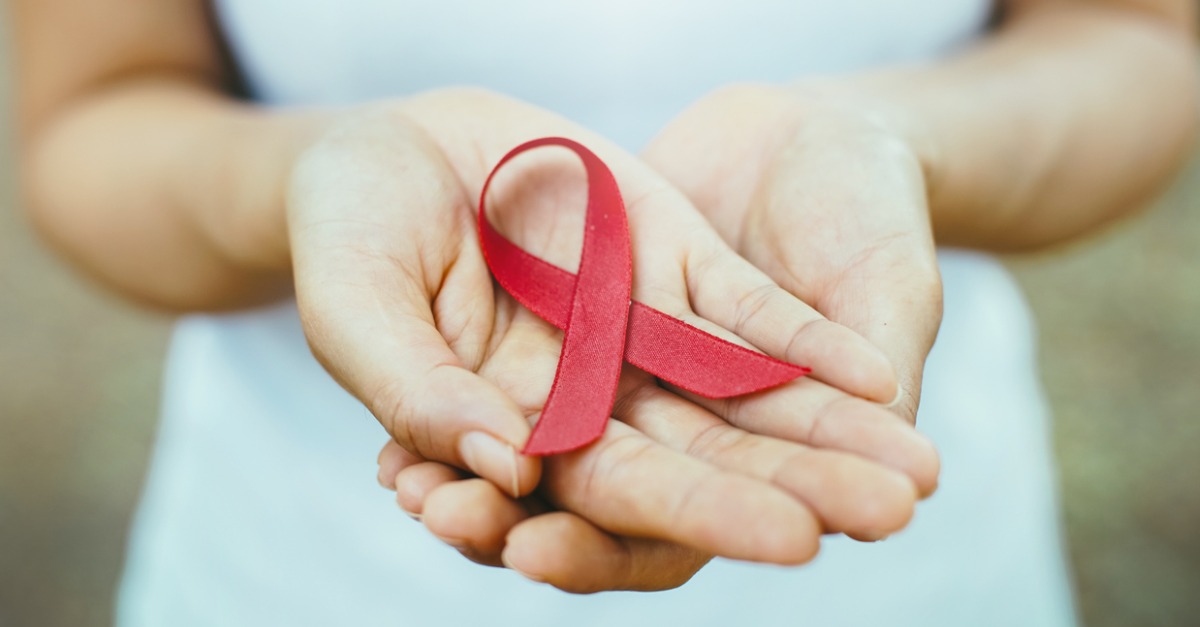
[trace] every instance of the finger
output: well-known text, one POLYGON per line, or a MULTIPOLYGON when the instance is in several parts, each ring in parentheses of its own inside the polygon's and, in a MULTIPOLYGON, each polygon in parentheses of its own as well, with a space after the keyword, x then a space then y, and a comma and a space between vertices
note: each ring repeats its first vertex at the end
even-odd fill
POLYGON ((820 518, 825 531, 849 533, 858 537, 884 537, 903 528, 911 518, 917 498, 916 486, 904 474, 852 454, 824 450, 747 432, 732 426, 718 417, 661 388, 647 386, 623 405, 619 414, 622 420, 664 445, 725 469, 759 479, 777 486, 807 505, 820 518))
MULTIPOLYGON (((820 526, 812 512, 785 493, 767 483, 719 470, 709 464, 663 447, 619 422, 611 421, 599 441, 577 452, 546 458, 542 493, 560 508, 572 511, 607 531, 621 535, 642 536, 681 543, 708 553, 743 559, 797 564, 811 558, 819 546, 820 526)), ((535 413, 545 398, 557 354, 551 337, 527 315, 517 315, 482 372, 495 377, 503 390, 530 412, 535 413)), ((653 381, 641 373, 627 371, 617 392, 620 400, 641 386, 653 386, 653 381)))
MULTIPOLYGON (((434 315, 435 302, 440 312, 463 312, 480 323, 458 322, 480 335, 491 324, 491 284, 477 248, 461 243, 469 240, 469 207, 456 181, 436 159, 419 151, 420 138, 412 137, 411 150, 352 162, 306 163, 308 169, 339 172, 337 184, 292 191, 290 225, 297 299, 305 334, 316 357, 339 382, 366 405, 400 445, 419 456, 468 468, 514 494, 528 493, 537 483, 540 462, 517 453, 529 435, 529 423, 511 400, 495 386, 473 372, 449 344, 434 315), (412 205, 434 207, 442 212, 429 233, 405 227, 405 222, 380 224, 371 216, 412 205), (337 198, 329 198, 329 186, 342 192, 337 198)), ((463 327, 448 332, 453 338, 463 335, 463 327)))
POLYGON ((784 151, 754 202, 762 209, 751 214, 743 240, 755 243, 742 251, 780 285, 833 320, 857 332, 881 349, 895 367, 900 389, 891 407, 912 424, 915 420, 924 363, 941 321, 941 284, 929 222, 925 186, 919 164, 901 151, 886 148, 878 154, 860 151, 846 154, 801 149, 784 151), (849 216, 837 223, 837 231, 820 231, 813 222, 815 212, 804 209, 828 205, 831 198, 837 198, 839 215, 849 216), (853 189, 838 189, 837 183, 853 182, 853 189), (862 172, 871 172, 871 180, 863 182, 862 172))
POLYGON ((577 515, 565 512, 555 512, 531 518, 519 523, 509 532, 501 560, 505 565, 532 580, 547 583, 568 592, 589 593, 611 590, 659 591, 677 587, 685 583, 710 560, 711 556, 690 548, 666 542, 617 536, 606 533, 577 515))
POLYGON ((418 520, 423 517, 426 499, 431 492, 442 486, 463 479, 462 474, 453 467, 437 462, 422 462, 401 469, 393 478, 398 506, 410 516, 418 520))
MULTIPOLYGON (((939 465, 935 449, 921 435, 894 421, 874 403, 848 401, 852 398, 835 387, 877 402, 897 399, 897 376, 888 355, 853 330, 826 320, 822 315, 772 282, 770 278, 728 250, 707 227, 690 229, 694 250, 711 250, 710 255, 692 254, 686 263, 690 293, 652 270, 639 270, 638 297, 700 329, 744 346, 747 339, 776 357, 808 365, 816 370, 816 376, 756 395, 725 401, 715 401, 688 394, 689 398, 725 416, 732 408, 744 408, 748 416, 737 424, 757 433, 765 421, 784 421, 790 427, 766 433, 817 446, 833 446, 884 463, 910 476, 924 496, 935 490, 939 465), (848 415, 837 427, 817 433, 816 424, 848 415), (771 398, 766 404, 749 399, 771 398), (806 397, 814 389, 821 393, 806 397)), ((631 213, 655 229, 653 219, 678 201, 675 194, 666 192, 637 198, 630 204, 641 209, 631 213), (653 203, 660 212, 646 210, 653 203)), ((670 245, 638 251, 648 261, 638 268, 671 267, 670 245)), ((909 372, 910 390, 920 390, 909 372)))
POLYGON ((915 424, 922 385, 924 363, 932 347, 941 321, 942 309, 940 278, 935 271, 888 282, 869 275, 848 280, 835 291, 824 298, 824 309, 832 317, 860 333, 883 351, 895 365, 900 386, 897 396, 885 406, 902 417, 910 424, 915 424), (849 305, 851 300, 866 300, 861 305, 849 305))
POLYGON ((733 332, 773 357, 812 368, 811 377, 855 395, 878 402, 889 402, 897 396, 896 374, 886 355, 865 338, 848 328, 830 321, 813 308, 780 287, 765 274, 718 241, 700 241, 690 253, 684 263, 689 302, 694 313, 733 332))
POLYGON ((337 352, 321 351, 329 370, 350 389, 355 391, 398 443, 413 453, 427 459, 443 461, 469 469, 517 495, 526 493, 536 485, 539 469, 538 461, 517 452, 529 434, 529 423, 513 402, 497 387, 463 366, 429 319, 400 312, 405 308, 397 303, 393 313, 381 314, 382 321, 348 312, 341 317, 327 316, 308 319, 308 335, 315 346, 338 346, 337 352))
POLYGON ((719 469, 707 463, 655 443, 622 422, 610 421, 604 434, 595 444, 575 452, 548 458, 544 492, 556 505, 575 513, 612 533, 678 542, 707 553, 738 559, 783 564, 800 564, 812 559, 818 550, 821 526, 811 511, 783 491, 761 481, 719 469))
POLYGON ((502 492, 494 485, 482 479, 466 479, 442 484, 429 492, 425 500, 423 521, 428 530, 444 542, 456 548, 470 559, 484 565, 500 566, 506 536, 513 527, 530 516, 530 512, 519 502, 502 492))
POLYGON ((423 462, 424 460, 407 451, 393 440, 388 440, 382 448, 377 459, 379 467, 377 479, 381 486, 394 491, 396 475, 404 468, 423 462))
POLYGON ((896 374, 886 355, 864 338, 843 326, 831 323, 815 309, 777 286, 769 277, 732 251, 683 194, 667 185, 647 185, 623 189, 627 194, 635 260, 634 298, 734 343, 748 343, 779 359, 813 368, 813 376, 861 397, 886 403, 897 396, 896 374), (714 330, 713 325, 696 325, 689 315, 693 312, 725 332, 714 330))
POLYGON ((575 515, 563 512, 537 516, 542 509, 526 499, 516 501, 485 481, 459 479, 452 469, 442 464, 424 463, 406 468, 397 479, 398 494, 420 491, 419 502, 425 503, 425 524, 434 535, 455 546, 470 559, 488 565, 502 563, 534 581, 545 582, 570 592, 583 593, 611 590, 664 590, 682 585, 711 558, 706 554, 672 543, 609 535, 575 515))
POLYGON ((928 496, 936 490, 940 468, 938 452, 930 440, 883 406, 850 396, 819 381, 800 379, 768 391, 727 399, 709 399, 680 390, 675 391, 692 402, 705 408, 745 431, 820 448, 851 453, 901 472, 915 484, 921 497, 928 496))

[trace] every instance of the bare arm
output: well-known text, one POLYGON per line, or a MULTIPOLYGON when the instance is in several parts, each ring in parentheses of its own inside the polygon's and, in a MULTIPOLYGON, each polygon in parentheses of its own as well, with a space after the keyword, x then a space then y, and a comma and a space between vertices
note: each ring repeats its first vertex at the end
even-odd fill
MULTIPOLYGON (((333 112, 275 111, 243 104, 221 93, 227 76, 201 3, 159 3, 152 0, 23 0, 18 4, 27 180, 32 209, 42 230, 82 267, 129 295, 160 306, 188 309, 230 307, 271 298, 293 277, 299 316, 312 351, 334 378, 368 407, 401 447, 413 454, 469 470, 495 485, 494 495, 527 495, 537 485, 592 537, 657 536, 655 543, 634 542, 629 551, 671 569, 642 568, 614 586, 641 588, 677 585, 714 554, 787 563, 810 559, 821 531, 842 530, 863 537, 885 536, 906 524, 916 500, 935 487, 938 460, 931 444, 876 403, 895 397, 895 375, 883 354, 854 332, 801 315, 814 310, 782 291, 753 323, 738 322, 746 294, 769 291, 771 280, 735 254, 687 200, 640 160, 556 115, 482 90, 445 90, 333 112), (764 404, 738 412, 745 430, 726 424, 706 406, 665 391, 643 373, 627 373, 629 394, 610 424, 609 441, 551 461, 539 483, 540 461, 516 453, 529 434, 529 417, 541 411, 561 347, 555 331, 494 288, 476 241, 472 199, 492 163, 519 141, 543 135, 575 136, 601 153, 629 197, 642 199, 630 213, 631 230, 655 245, 638 252, 635 298, 737 341, 744 337, 781 358, 791 350, 824 373, 760 395, 788 408, 789 422, 769 421, 779 410, 764 404), (663 506, 662 494, 686 494, 706 512, 663 506), (629 491, 629 477, 693 478, 694 488, 656 480, 629 491), (823 471, 833 483, 798 484, 780 485, 781 479, 813 477, 823 471), (838 422, 840 429, 816 429, 808 420, 838 422), (771 528, 771 533, 745 533, 750 522, 771 528), (634 511, 647 513, 639 529, 634 511)), ((570 220, 522 220, 529 231, 518 241, 570 242, 549 229, 570 227, 570 220)), ((551 182, 582 192, 570 179, 535 171, 540 200, 555 199, 551 182)))
POLYGON ((1029 248, 1067 239, 1139 207, 1175 173, 1189 153, 1197 128, 1200 97, 1194 35, 1196 4, 1190 0, 1116 0, 1103 2, 1030 0, 1013 3, 1000 30, 970 52, 941 65, 868 77, 858 86, 866 97, 884 102, 895 122, 909 135, 925 167, 935 234, 941 243, 1005 250, 1029 248))
POLYGON ((170 309, 227 308, 271 299, 287 289, 288 254, 281 208, 287 169, 323 119, 321 114, 266 113, 222 95, 229 80, 203 1, 156 2, 152 0, 18 0, 10 4, 14 17, 26 204, 42 234, 88 273, 135 300, 170 309))
MULTIPOLYGON (((287 245, 280 215, 286 170, 296 152, 324 122, 322 114, 266 114, 221 95, 227 76, 202 2, 157 3, 150 0, 17 0, 14 4, 27 197, 34 219, 46 237, 93 275, 134 298, 168 308, 222 308, 260 301, 276 295, 286 286, 287 245)), ((893 71, 838 84, 834 89, 882 106, 881 116, 911 138, 926 168, 935 230, 942 242, 1002 249, 1030 247, 1070 237, 1137 205, 1181 164, 1195 132, 1198 94, 1192 37, 1195 7, 1189 0, 1130 0, 1107 2, 1025 2, 1013 4, 1011 17, 996 36, 957 60, 922 69, 893 71)))
MULTIPOLYGON (((776 280, 827 315, 861 332, 892 356, 908 395, 895 409, 914 421, 922 371, 940 321, 941 290, 931 231, 943 242, 999 249, 1028 248, 1070 238, 1134 208, 1179 167, 1196 132, 1197 84, 1192 34, 1196 6, 1189 0, 1133 0, 1126 2, 1027 2, 1014 6, 998 31, 955 59, 912 68, 777 87, 751 86, 721 90, 698 103, 669 125, 642 155, 694 200, 727 239, 776 280)), ((491 513, 474 526, 455 526, 455 537, 482 553, 494 538, 506 538, 505 558, 524 573, 556 582, 576 576, 601 588, 621 579, 597 567, 593 554, 572 550, 584 540, 566 533, 510 533, 502 514, 516 504, 472 494, 448 472, 432 480, 427 465, 410 465, 394 446, 381 454, 381 477, 394 484, 410 511, 423 511, 431 526, 451 525, 451 514, 470 508, 491 513)), ((617 545, 596 548, 620 564, 623 553, 617 545)))

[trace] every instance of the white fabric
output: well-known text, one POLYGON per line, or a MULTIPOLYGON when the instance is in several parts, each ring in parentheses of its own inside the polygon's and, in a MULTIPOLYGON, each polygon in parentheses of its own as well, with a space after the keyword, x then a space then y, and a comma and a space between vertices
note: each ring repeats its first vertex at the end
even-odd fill
MULTIPOLYGON (((117 614, 121 627, 215 625, 663 625, 1070 625, 1075 622, 1059 533, 1046 412, 1038 388, 1029 315, 1008 273, 987 256, 948 250, 941 255, 946 294, 945 322, 928 367, 920 424, 944 454, 941 489, 918 510, 910 529, 878 545, 829 538, 814 565, 791 570, 717 560, 678 591, 571 596, 524 580, 514 573, 472 565, 404 516, 375 481, 375 456, 387 436, 363 408, 327 377, 306 349, 293 302, 233 315, 189 317, 177 326, 167 369, 162 428, 132 538, 117 614)), ((459 83, 485 85, 560 111, 635 148, 672 114, 712 87, 737 79, 783 80, 804 73, 848 70, 889 60, 925 58, 968 38, 978 29, 987 8, 981 2, 861 0, 831 3, 749 0, 733 3, 658 0, 474 3, 451 2, 244 0, 222 4, 226 28, 261 100, 275 104, 352 101, 459 83)))

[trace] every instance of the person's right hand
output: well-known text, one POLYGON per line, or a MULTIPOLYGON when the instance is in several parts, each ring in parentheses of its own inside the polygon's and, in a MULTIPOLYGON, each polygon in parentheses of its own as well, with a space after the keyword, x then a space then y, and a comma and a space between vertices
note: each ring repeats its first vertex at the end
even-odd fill
MULTIPOLYGON (((863 537, 884 536, 907 523, 919 490, 935 481, 936 457, 927 441, 872 403, 895 396, 896 380, 885 358, 861 337, 820 317, 733 253, 682 196, 638 160, 559 118, 508 99, 470 90, 435 93, 351 113, 311 147, 294 168, 287 210, 298 305, 312 351, 336 379, 367 406, 408 454, 468 469, 512 497, 529 494, 539 480, 539 461, 516 454, 550 388, 562 335, 493 287, 476 241, 473 198, 492 164, 508 149, 527 139, 548 135, 573 136, 593 148, 612 168, 628 200, 635 261, 634 298, 732 341, 751 342, 771 355, 812 366, 820 376, 766 392, 796 399, 796 415, 768 417, 797 424, 795 443, 738 430, 698 405, 661 388, 645 373, 626 367, 614 420, 597 444, 551 460, 540 496, 581 529, 665 541, 674 554, 675 572, 692 573, 710 554, 777 563, 800 563, 812 557, 822 531, 843 531, 863 537), (839 421, 822 420, 821 410, 842 397, 839 421)), ((585 189, 579 166, 565 152, 546 150, 513 163, 513 175, 496 182, 497 221, 508 235, 541 258, 569 268, 582 228, 582 201, 585 189)), ((619 587, 669 587, 677 581, 626 579, 619 587)))

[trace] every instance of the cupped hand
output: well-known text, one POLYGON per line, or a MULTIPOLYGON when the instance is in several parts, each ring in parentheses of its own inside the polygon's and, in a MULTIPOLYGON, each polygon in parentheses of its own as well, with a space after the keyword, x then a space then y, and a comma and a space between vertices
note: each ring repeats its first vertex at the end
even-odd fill
MULTIPOLYGON (((908 521, 923 466, 933 455, 927 442, 902 431, 879 454, 912 473, 898 472, 836 449, 863 450, 852 434, 897 431, 870 401, 894 397, 895 377, 882 355, 855 334, 827 321, 734 254, 680 194, 637 160, 560 119, 512 101, 476 91, 426 95, 347 122, 316 145, 298 167, 293 187, 291 222, 299 304, 313 350, 339 380, 367 404, 408 454, 465 468, 492 481, 494 496, 527 494, 536 478, 537 462, 514 454, 529 429, 523 416, 536 414, 547 393, 561 339, 558 332, 492 289, 474 241, 472 198, 490 167, 510 147, 528 138, 547 134, 574 136, 595 149, 613 168, 627 201, 634 248, 634 298, 732 341, 750 342, 772 355, 814 367, 825 381, 800 381, 760 395, 782 394, 804 402, 792 408, 742 402, 745 417, 778 424, 791 443, 734 428, 699 405, 662 389, 643 373, 627 368, 614 422, 598 444, 552 460, 541 497, 551 505, 571 512, 548 520, 572 520, 572 528, 671 541, 704 553, 788 564, 810 558, 821 530, 846 531, 868 537, 886 534, 908 521), (497 456, 484 463, 463 444, 469 432, 498 436, 497 456), (839 400, 859 409, 842 424, 826 424, 821 412, 839 400)), ((521 168, 508 184, 497 180, 497 221, 509 236, 546 260, 568 268, 581 231, 582 205, 582 174, 568 156, 549 153, 521 168)))
POLYGON ((682 191, 736 250, 779 284, 830 319, 856 331, 880 348, 896 368, 901 388, 892 408, 909 423, 915 423, 924 364, 941 322, 941 285, 928 209, 927 185, 914 126, 881 103, 829 83, 800 86, 745 85, 723 89, 696 103, 666 127, 641 156, 682 191))

